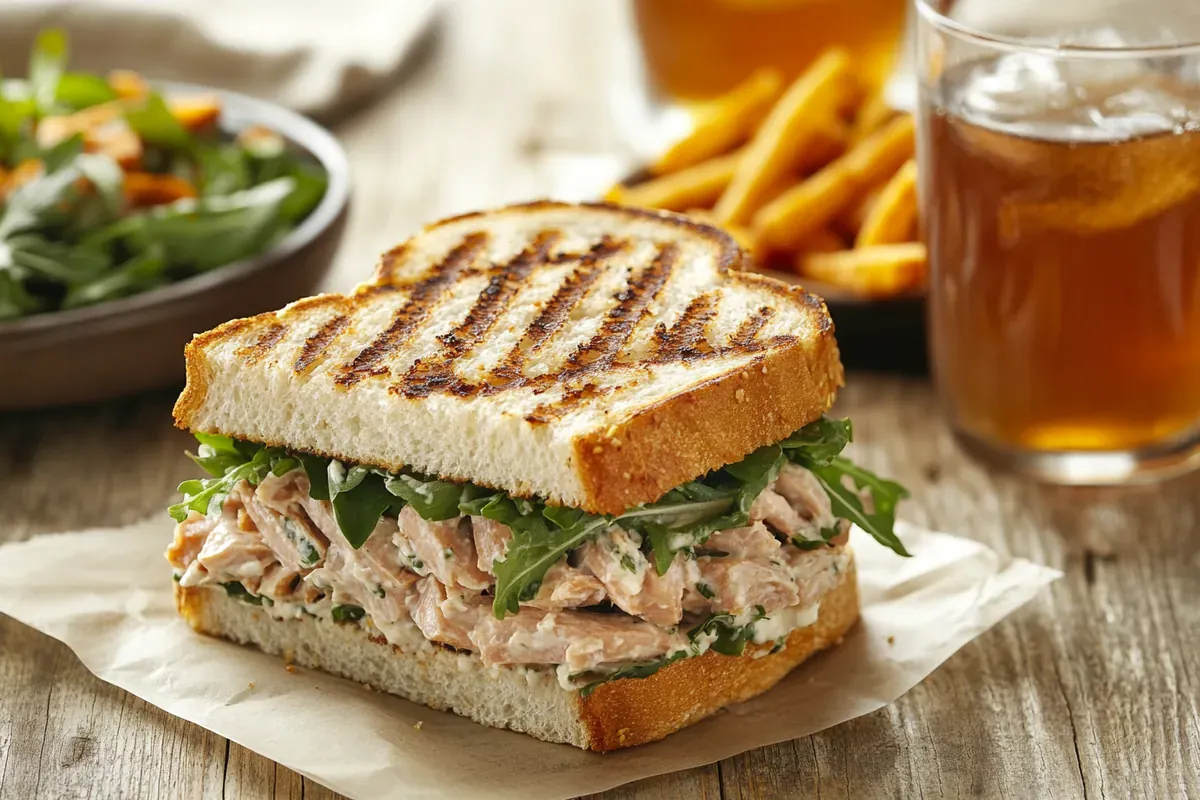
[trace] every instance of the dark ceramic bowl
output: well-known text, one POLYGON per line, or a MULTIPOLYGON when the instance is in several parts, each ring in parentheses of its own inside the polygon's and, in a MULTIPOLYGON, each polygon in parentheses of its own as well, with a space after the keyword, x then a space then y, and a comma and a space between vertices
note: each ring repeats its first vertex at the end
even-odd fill
POLYGON ((181 83, 162 83, 159 88, 172 93, 216 93, 223 101, 222 128, 231 134, 256 123, 279 132, 293 148, 312 156, 329 176, 326 193, 308 217, 269 251, 151 291, 85 308, 36 315, 0 324, 0 411, 98 401, 183 381, 183 346, 195 335, 228 320, 279 308, 290 301, 313 293, 331 265, 344 228, 349 199, 349 168, 346 154, 332 134, 309 119, 274 104, 240 94, 181 83))

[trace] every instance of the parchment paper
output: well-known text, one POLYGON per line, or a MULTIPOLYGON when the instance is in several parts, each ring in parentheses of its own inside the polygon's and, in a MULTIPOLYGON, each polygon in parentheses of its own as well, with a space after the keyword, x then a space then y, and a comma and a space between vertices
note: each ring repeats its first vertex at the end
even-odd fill
POLYGON ((161 555, 171 536, 171 522, 163 518, 124 528, 50 535, 0 547, 0 611, 66 643, 98 677, 283 764, 331 788, 356 798, 560 798, 592 793, 644 777, 709 763, 759 746, 800 737, 877 710, 909 690, 958 649, 1018 607, 1062 573, 1021 560, 1007 562, 977 542, 904 525, 899 532, 915 557, 902 560, 855 529, 852 538, 858 560, 863 619, 841 646, 808 661, 771 692, 654 744, 603 755, 537 741, 525 735, 491 729, 312 671, 287 672, 278 658, 193 633, 174 613, 169 568, 161 555))

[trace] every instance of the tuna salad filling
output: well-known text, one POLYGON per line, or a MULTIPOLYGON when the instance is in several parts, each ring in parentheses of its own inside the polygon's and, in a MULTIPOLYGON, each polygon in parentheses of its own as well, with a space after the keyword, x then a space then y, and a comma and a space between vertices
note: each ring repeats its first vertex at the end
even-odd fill
POLYGON ((845 545, 851 521, 904 555, 891 527, 902 488, 858 468, 838 455, 850 437, 849 424, 821 419, 786 440, 674 490, 659 501, 613 516, 596 515, 415 474, 391 473, 201 433, 197 461, 213 478, 181 484, 185 499, 170 510, 178 522, 167 556, 182 587, 216 586, 280 619, 311 616, 360 626, 402 649, 441 646, 475 654, 487 665, 554 669, 565 687, 589 690, 608 679, 647 676, 665 664, 708 651, 740 655, 748 643, 780 646, 793 630, 816 622, 820 598, 837 586, 850 561, 845 545))

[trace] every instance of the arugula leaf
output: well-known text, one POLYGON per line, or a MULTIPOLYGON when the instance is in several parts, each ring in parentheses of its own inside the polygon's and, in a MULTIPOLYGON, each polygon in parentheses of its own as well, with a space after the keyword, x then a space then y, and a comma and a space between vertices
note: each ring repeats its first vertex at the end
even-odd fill
POLYGON ((260 252, 278 228, 280 205, 293 189, 291 178, 281 179, 228 195, 179 200, 169 204, 155 207, 122 220, 123 227, 118 233, 136 253, 156 243, 162 246, 169 262, 173 265, 203 271, 234 262, 260 252))
POLYGON ((386 477, 385 482, 386 489, 394 495, 401 498, 417 512, 423 519, 431 521, 440 521, 460 516, 459 504, 463 493, 463 487, 455 483, 434 479, 426 479, 404 474, 386 477))
POLYGON ((73 111, 116 100, 116 94, 109 84, 103 77, 89 73, 65 72, 60 75, 55 94, 56 103, 73 111))
POLYGON ((305 453, 296 453, 295 457, 299 460, 309 480, 310 486, 309 494, 313 499, 330 501, 330 492, 328 478, 329 461, 325 458, 305 453))
POLYGON ((849 420, 832 420, 824 416, 796 432, 779 444, 790 459, 802 464, 827 464, 835 457, 839 455, 852 440, 852 426, 849 420))
POLYGON ((191 135, 171 112, 161 95, 151 91, 140 105, 127 108, 125 118, 130 127, 147 143, 174 149, 190 150, 193 144, 191 135))
POLYGON ((0 320, 14 319, 39 310, 41 302, 27 292, 21 280, 11 271, 0 267, 0 320))
POLYGON ((31 53, 28 71, 28 84, 34 101, 40 112, 44 114, 52 112, 60 81, 65 70, 67 59, 67 41, 64 31, 55 28, 42 30, 36 37, 31 53))
POLYGON ((748 525, 750 508, 754 501, 777 475, 785 462, 780 445, 771 445, 759 449, 741 461, 714 472, 699 481, 690 482, 669 492, 658 502, 638 507, 618 517, 617 523, 642 533, 650 540, 657 572, 662 576, 668 570, 677 552, 703 543, 713 532, 748 525))
POLYGON ((880 543, 902 556, 910 555, 894 531, 896 504, 909 496, 908 491, 897 483, 883 479, 841 457, 832 459, 827 465, 813 465, 808 468, 817 478, 830 498, 834 515, 850 521, 868 533, 880 543), (874 508, 871 512, 866 509, 860 494, 864 490, 868 492, 874 508), (854 490, 847 488, 843 480, 848 477, 855 486, 854 490))
POLYGON ((264 606, 271 606, 274 604, 271 598, 264 596, 252 594, 240 582, 234 581, 222 585, 229 596, 251 605, 264 606))
POLYGON ((334 513, 339 529, 354 549, 362 547, 386 511, 395 505, 395 497, 386 489, 384 476, 378 471, 360 466, 354 466, 347 470, 337 460, 331 460, 328 469, 328 487, 334 513))
POLYGON ((221 435, 196 432, 194 436, 200 444, 196 455, 187 454, 189 458, 213 477, 223 477, 229 470, 247 462, 244 450, 239 448, 234 439, 221 435))
POLYGON ((635 679, 647 678, 674 662, 693 656, 692 652, 687 649, 681 649, 655 660, 631 664, 618 669, 580 688, 580 696, 586 698, 602 685, 626 678, 635 679))
POLYGON ((572 509, 548 511, 542 504, 532 504, 527 514, 522 512, 522 505, 507 497, 497 497, 481 508, 482 516, 505 523, 512 529, 513 535, 503 560, 496 561, 494 567, 496 579, 493 613, 500 620, 507 614, 518 612, 521 601, 528 601, 536 596, 546 572, 565 555, 601 533, 612 525, 610 518, 588 514, 572 509))
POLYGON ((688 646, 670 653, 658 659, 631 664, 609 673, 579 689, 581 697, 587 697, 603 684, 626 678, 645 678, 679 660, 700 655, 702 650, 699 640, 701 636, 714 636, 707 649, 729 656, 739 656, 744 653, 746 645, 754 640, 754 629, 757 622, 767 617, 763 605, 755 606, 755 613, 750 620, 743 625, 738 625, 736 617, 727 613, 713 614, 688 632, 688 646))
POLYGON ((269 473, 272 452, 266 448, 260 448, 250 460, 229 469, 223 476, 202 480, 193 480, 185 481, 179 485, 179 491, 185 496, 182 501, 169 507, 168 512, 177 522, 183 522, 192 510, 206 515, 217 513, 221 505, 235 485, 244 479, 255 486, 269 473))
POLYGON ((166 282, 165 274, 167 263, 161 247, 154 246, 143 253, 135 255, 112 270, 89 279, 71 283, 63 300, 62 308, 73 308, 97 303, 143 291, 166 282))
MULTIPOLYGON (((910 555, 894 532, 896 504, 909 495, 907 490, 897 483, 880 478, 839 455, 852 438, 852 428, 849 420, 832 420, 822 417, 780 443, 788 458, 813 473, 830 498, 834 515, 857 525, 882 544, 903 556, 910 555), (870 496, 873 509, 867 510, 860 495, 864 491, 870 496), (854 485, 854 489, 848 488, 845 483, 847 477, 854 485)), ((827 540, 837 531, 822 531, 827 540)))
POLYGON ((711 650, 729 656, 740 656, 744 653, 746 645, 753 641, 755 623, 767 617, 764 607, 758 604, 751 620, 743 625, 738 625, 735 617, 727 613, 720 613, 712 615, 703 623, 689 632, 689 637, 694 641, 704 634, 717 636, 710 645, 711 650))

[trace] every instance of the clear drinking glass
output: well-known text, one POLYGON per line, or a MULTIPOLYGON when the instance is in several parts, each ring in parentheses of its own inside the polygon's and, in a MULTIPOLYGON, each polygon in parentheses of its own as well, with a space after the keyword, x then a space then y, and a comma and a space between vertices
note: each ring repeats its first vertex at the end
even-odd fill
POLYGON ((919 144, 921 215, 930 255, 930 339, 937 386, 961 442, 984 459, 1054 482, 1117 483, 1157 478, 1200 465, 1200 3, 1195 0, 918 0, 919 144))

